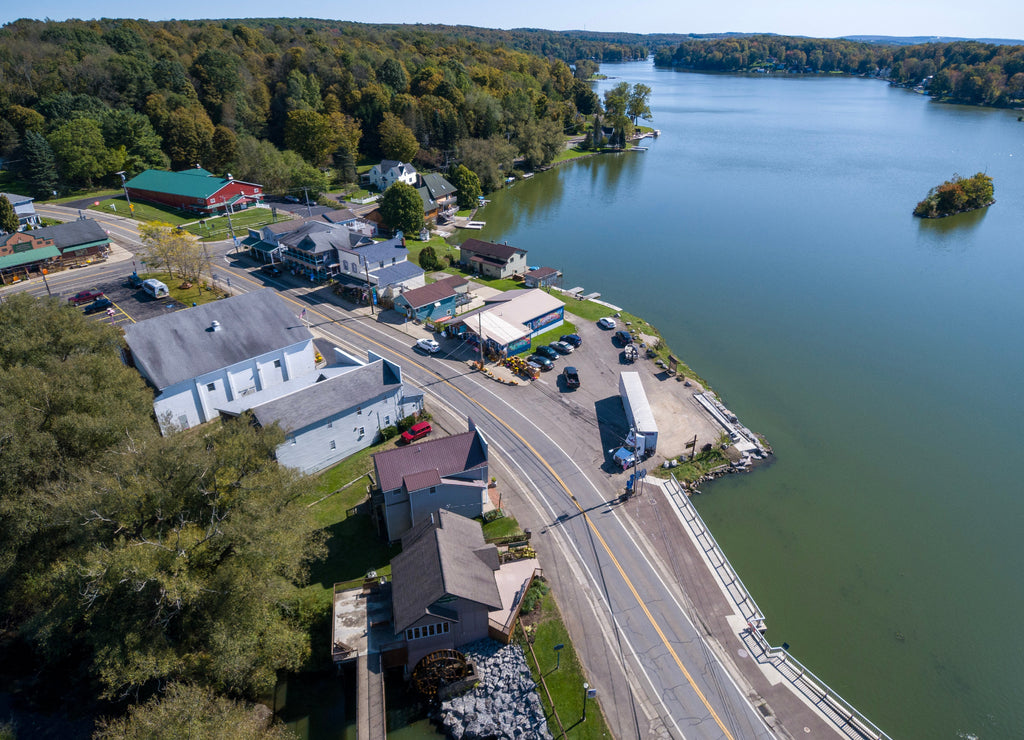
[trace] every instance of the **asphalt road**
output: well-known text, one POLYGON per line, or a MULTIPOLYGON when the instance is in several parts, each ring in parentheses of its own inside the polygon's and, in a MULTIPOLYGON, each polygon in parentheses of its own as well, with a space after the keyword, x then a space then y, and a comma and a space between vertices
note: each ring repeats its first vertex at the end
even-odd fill
MULTIPOLYGON (((229 242, 209 245, 213 273, 231 281, 235 293, 273 286, 300 311, 305 308, 312 327, 342 347, 361 355, 368 349, 400 363, 407 379, 427 393, 429 405, 461 430, 462 418, 472 417, 492 445, 503 483, 508 480, 517 519, 535 531, 534 541, 592 685, 596 687, 611 730, 617 738, 775 738, 690 620, 693 606, 663 564, 658 563, 621 507, 623 476, 606 472, 597 410, 558 391, 553 372, 531 386, 506 387, 470 370, 465 361, 472 353, 450 340, 438 356, 425 356, 413 350, 414 337, 373 317, 338 306, 327 288, 314 289, 289 275, 274 279, 255 274, 248 255, 233 255, 233 245, 229 242)), ((132 270, 129 261, 57 273, 48 282, 67 296, 101 282, 123 280, 132 270)), ((138 238, 131 222, 113 215, 90 212, 122 247, 138 248, 138 238)), ((43 215, 68 218, 67 210, 44 205, 37 208, 43 215)), ((19 287, 37 295, 45 293, 40 280, 19 287)), ((578 718, 562 718, 569 725, 578 718)))

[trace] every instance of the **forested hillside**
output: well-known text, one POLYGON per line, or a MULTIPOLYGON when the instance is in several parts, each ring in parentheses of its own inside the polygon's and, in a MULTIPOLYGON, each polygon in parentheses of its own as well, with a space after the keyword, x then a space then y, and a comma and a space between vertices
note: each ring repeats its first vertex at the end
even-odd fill
POLYGON ((656 52, 655 61, 657 65, 709 71, 787 71, 801 73, 842 73, 880 76, 898 84, 916 85, 931 77, 926 89, 932 96, 953 102, 1005 107, 1020 105, 1024 99, 1024 46, 1000 45, 967 41, 891 46, 836 39, 813 39, 766 35, 683 40, 676 48, 664 47, 656 52))
MULTIPOLYGON (((124 169, 130 176, 147 167, 185 168, 199 164, 212 171, 263 183, 270 193, 308 185, 327 190, 329 180, 352 181, 355 163, 364 157, 416 158, 420 166, 441 166, 457 158, 478 174, 487 188, 516 157, 525 156, 528 167, 546 164, 559 152, 566 133, 581 128, 583 117, 599 111, 598 97, 564 60, 576 53, 590 57, 633 58, 648 49, 543 32, 468 31, 462 27, 377 26, 310 20, 191 21, 154 22, 106 19, 97 21, 48 22, 20 20, 0 30, 0 153, 16 167, 38 198, 57 190, 121 183, 113 174, 124 169), (544 57, 511 48, 528 47, 544 57)), ((579 76, 589 75, 595 67, 590 62, 579 76)))

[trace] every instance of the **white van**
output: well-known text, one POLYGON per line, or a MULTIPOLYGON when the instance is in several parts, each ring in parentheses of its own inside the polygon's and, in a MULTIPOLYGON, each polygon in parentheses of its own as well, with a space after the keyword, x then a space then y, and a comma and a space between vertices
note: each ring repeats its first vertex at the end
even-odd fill
POLYGON ((148 279, 142 282, 142 286, 143 290, 150 295, 155 298, 165 297, 169 295, 169 288, 162 282, 155 279, 148 279))

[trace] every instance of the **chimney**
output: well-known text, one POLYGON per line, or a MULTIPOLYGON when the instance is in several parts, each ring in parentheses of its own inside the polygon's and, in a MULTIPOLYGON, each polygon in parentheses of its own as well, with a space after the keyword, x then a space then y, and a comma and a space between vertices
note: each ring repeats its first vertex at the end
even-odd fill
POLYGON ((211 330, 215 332, 221 331, 221 325, 219 321, 217 320, 213 320, 211 324, 211 330))

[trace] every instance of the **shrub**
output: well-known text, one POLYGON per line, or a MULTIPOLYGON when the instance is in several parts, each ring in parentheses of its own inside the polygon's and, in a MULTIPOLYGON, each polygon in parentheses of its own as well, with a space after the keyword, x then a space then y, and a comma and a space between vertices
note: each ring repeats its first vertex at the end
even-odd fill
POLYGON ((549 593, 550 589, 545 582, 538 578, 534 580, 524 596, 520 613, 523 614, 529 614, 537 605, 542 598, 549 593))

